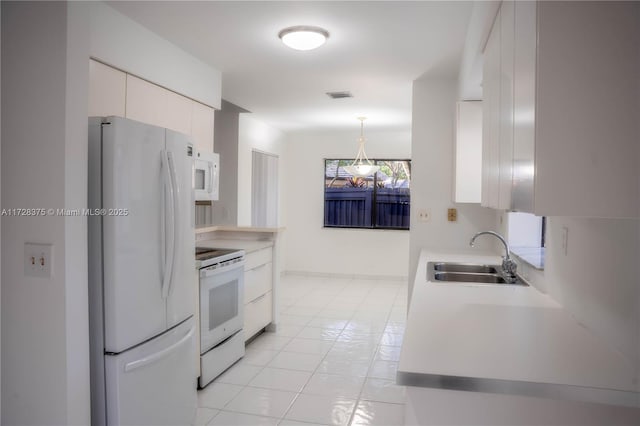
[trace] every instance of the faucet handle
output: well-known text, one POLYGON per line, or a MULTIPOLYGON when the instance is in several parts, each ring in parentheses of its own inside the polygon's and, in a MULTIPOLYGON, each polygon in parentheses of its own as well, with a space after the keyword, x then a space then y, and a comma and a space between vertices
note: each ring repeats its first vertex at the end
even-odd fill
POLYGON ((515 278, 516 276, 517 267, 517 263, 510 258, 505 256, 503 259, 502 266, 503 272, 506 278, 515 278))

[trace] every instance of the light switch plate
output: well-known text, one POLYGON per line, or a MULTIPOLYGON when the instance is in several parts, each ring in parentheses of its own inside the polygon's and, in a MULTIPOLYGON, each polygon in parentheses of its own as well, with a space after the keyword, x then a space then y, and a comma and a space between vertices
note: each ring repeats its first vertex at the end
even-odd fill
POLYGON ((51 278, 53 271, 52 267, 53 255, 53 245, 51 244, 25 243, 24 254, 24 270, 25 276, 44 278, 51 278))

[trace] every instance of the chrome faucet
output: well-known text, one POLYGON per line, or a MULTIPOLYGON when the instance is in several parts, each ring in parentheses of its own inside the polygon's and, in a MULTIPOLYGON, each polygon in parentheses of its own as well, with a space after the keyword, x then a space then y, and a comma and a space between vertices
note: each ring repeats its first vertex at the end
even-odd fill
POLYGON ((517 278, 516 274, 517 266, 516 262, 511 259, 510 254, 510 250, 508 244, 504 238, 499 234, 495 232, 491 231, 482 231, 475 234, 471 239, 469 245, 473 247, 476 238, 481 235, 486 234, 494 236, 501 241, 505 248, 505 256, 503 256, 502 269, 503 277, 507 283, 512 283, 516 282, 517 278))

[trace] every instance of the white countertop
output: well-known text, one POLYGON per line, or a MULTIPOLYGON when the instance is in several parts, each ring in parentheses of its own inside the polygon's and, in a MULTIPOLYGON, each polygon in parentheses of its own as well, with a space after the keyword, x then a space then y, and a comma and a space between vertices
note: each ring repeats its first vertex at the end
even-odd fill
POLYGON ((230 232, 262 233, 270 233, 275 234, 283 231, 286 229, 283 227, 271 227, 267 228, 257 227, 242 227, 223 225, 211 225, 209 226, 202 226, 195 229, 195 234, 201 234, 211 232, 223 231, 230 232))
POLYGON ((202 240, 196 242, 196 246, 201 247, 218 248, 241 249, 245 251, 245 253, 250 253, 265 248, 272 247, 274 243, 268 240, 253 240, 231 239, 215 239, 211 240, 202 240))
POLYGON ((562 398, 564 394, 573 394, 567 398, 626 405, 638 405, 635 368, 619 353, 606 345, 583 327, 556 302, 533 287, 456 283, 436 283, 427 281, 427 262, 432 261, 445 261, 500 264, 500 257, 468 253, 462 254, 422 250, 419 260, 398 370, 398 383, 418 386, 452 388, 441 384, 455 378, 490 385, 474 387, 481 392, 495 385, 516 394, 520 388, 525 389, 522 394, 562 398))

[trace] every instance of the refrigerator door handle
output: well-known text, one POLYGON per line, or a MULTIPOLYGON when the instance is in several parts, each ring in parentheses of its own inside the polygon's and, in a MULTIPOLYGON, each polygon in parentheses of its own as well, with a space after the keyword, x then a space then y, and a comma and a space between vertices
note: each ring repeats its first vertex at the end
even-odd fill
POLYGON ((162 155, 165 184, 165 190, 169 198, 169 213, 170 219, 167 221, 171 228, 169 235, 169 239, 165 238, 165 246, 164 271, 161 290, 163 299, 166 299, 168 295, 173 265, 173 261, 175 253, 174 247, 175 243, 175 201, 176 195, 174 192, 174 187, 170 169, 169 166, 169 156, 167 151, 163 151, 163 157, 162 155))
POLYGON ((167 356, 176 350, 180 347, 192 337, 194 333, 195 327, 192 327, 186 335, 174 344, 160 351, 146 357, 125 364, 124 371, 129 372, 145 366, 155 362, 167 356))
MULTIPOLYGON (((180 202, 180 189, 177 180, 177 173, 173 156, 173 152, 168 151, 167 154, 171 183, 174 192, 173 203, 173 212, 172 217, 173 223, 172 232, 173 230, 172 242, 171 271, 175 270, 176 254, 176 250, 172 248, 176 243, 180 244, 181 235, 180 234, 180 223, 181 217, 180 202)), ((162 295, 166 298, 170 293, 173 286, 173 280, 171 276, 170 279, 169 284, 166 289, 166 294, 162 295)))

